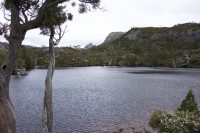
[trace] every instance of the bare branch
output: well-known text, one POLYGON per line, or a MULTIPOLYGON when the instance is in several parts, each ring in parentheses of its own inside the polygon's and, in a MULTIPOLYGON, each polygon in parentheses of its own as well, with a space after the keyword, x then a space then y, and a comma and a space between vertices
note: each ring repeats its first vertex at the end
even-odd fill
POLYGON ((69 1, 70 0, 46 0, 42 5, 37 13, 38 14, 36 18, 27 22, 28 23, 23 24, 22 27, 25 31, 36 28, 38 28, 42 22, 44 17, 45 10, 48 8, 57 4, 69 1))
POLYGON ((11 21, 11 17, 11 15, 6 13, 6 11, 4 7, 3 8, 3 4, 2 3, 0 9, 2 10, 4 17, 4 19, 8 20, 6 21, 11 21), (10 17, 10 18, 8 18, 6 17, 10 17))
POLYGON ((61 42, 60 41, 63 37, 67 28, 67 24, 65 27, 63 31, 62 30, 61 26, 59 24, 58 29, 57 35, 58 33, 58 38, 57 40, 54 36, 55 44, 56 45, 57 45, 61 42))
POLYGON ((4 24, 0 23, 0 35, 5 36, 3 37, 8 36, 10 29, 10 25, 6 24, 4 24))
POLYGON ((48 0, 52 2, 48 5, 48 7, 61 3, 71 1, 69 0, 48 0))
POLYGON ((20 17, 20 22, 24 24, 25 22, 21 17, 20 15, 19 19, 20 17))
POLYGON ((104 7, 96 7, 103 12, 109 11, 104 7))
POLYGON ((24 18, 26 24, 27 21, 28 23, 28 18, 25 12, 27 11, 25 10, 24 10, 21 12, 24 18))
POLYGON ((11 19, 6 17, 6 15, 11 16, 5 13, 3 13, 4 15, 4 19, 8 20, 6 21, 11 21, 11 19))

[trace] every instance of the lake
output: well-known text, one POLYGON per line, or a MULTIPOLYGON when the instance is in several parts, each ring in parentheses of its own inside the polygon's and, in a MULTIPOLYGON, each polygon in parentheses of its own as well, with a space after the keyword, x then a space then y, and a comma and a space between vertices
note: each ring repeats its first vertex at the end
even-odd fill
MULTIPOLYGON (((68 67, 70 68, 56 69, 53 79, 53 100, 54 120, 53 133, 89 133, 111 131, 115 129, 124 128, 129 130, 133 127, 140 129, 147 125, 149 118, 153 110, 160 109, 175 110, 180 104, 185 97, 189 89, 192 88, 195 94, 197 102, 200 103, 200 69, 186 69, 158 68, 132 67, 68 67)), ((28 71, 28 75, 21 77, 14 76, 11 78, 10 89, 10 95, 16 111, 17 127, 17 133, 41 133, 41 118, 44 87, 44 82, 47 70, 39 69, 28 71)))

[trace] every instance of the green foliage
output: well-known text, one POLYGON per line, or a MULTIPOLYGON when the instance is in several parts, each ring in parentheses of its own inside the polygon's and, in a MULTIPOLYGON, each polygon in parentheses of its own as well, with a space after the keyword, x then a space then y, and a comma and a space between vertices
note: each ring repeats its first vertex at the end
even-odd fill
POLYGON ((11 0, 4 0, 3 6, 4 4, 5 9, 9 10, 10 8, 11 0))
POLYGON ((156 112, 155 110, 151 116, 149 123, 149 125, 153 128, 158 129, 156 128, 160 128, 161 118, 162 111, 160 110, 156 110, 156 112))
POLYGON ((30 70, 28 69, 33 69, 35 65, 35 58, 36 58, 35 56, 37 55, 36 50, 36 48, 28 46, 21 46, 20 53, 19 57, 17 61, 17 68, 24 68, 30 70))
POLYGON ((3 62, 7 52, 5 51, 0 51, 0 66, 3 62))
POLYGON ((193 29, 199 29, 200 25, 200 23, 188 22, 190 23, 178 24, 172 27, 172 29, 181 30, 190 28, 193 29))
POLYGON ((50 33, 50 29, 48 28, 53 27, 54 27, 54 30, 56 26, 58 29, 58 26, 62 25, 68 18, 68 20, 72 20, 73 16, 71 13, 66 14, 64 11, 65 7, 66 6, 56 6, 58 5, 54 6, 50 8, 47 9, 45 13, 43 22, 41 28, 40 26, 41 34, 44 35, 49 35, 50 33))
POLYGON ((65 7, 63 6, 54 6, 52 7, 47 9, 49 10, 46 10, 45 15, 44 14, 45 18, 43 24, 44 27, 55 26, 57 26, 62 24, 67 20, 67 16, 65 12, 64 13, 64 9, 65 7))
POLYGON ((200 119, 199 114, 196 114, 192 112, 184 111, 177 111, 173 112, 157 110, 152 115, 150 119, 149 124, 152 128, 157 129, 161 132, 174 133, 197 133, 199 130, 200 132, 199 126, 200 128, 200 119))
POLYGON ((153 112, 150 119, 149 124, 152 128, 157 129, 161 132, 174 133, 196 133, 200 132, 200 112, 198 111, 198 107, 195 101, 195 97, 190 89, 186 97, 182 102, 180 107, 179 107, 177 111, 173 112, 174 111, 157 110, 153 112))
POLYGON ((8 45, 6 43, 2 42, 0 42, 0 64, 1 66, 5 58, 7 53, 8 53, 7 48, 8 50, 8 45))
POLYGON ((194 112, 198 112, 199 111, 198 108, 197 104, 195 100, 195 97, 192 90, 188 90, 190 91, 188 92, 186 97, 182 102, 179 108, 178 107, 178 111, 183 111, 194 112))
POLYGON ((25 60, 24 60, 20 58, 17 60, 17 68, 22 69, 22 68, 26 68, 25 60))

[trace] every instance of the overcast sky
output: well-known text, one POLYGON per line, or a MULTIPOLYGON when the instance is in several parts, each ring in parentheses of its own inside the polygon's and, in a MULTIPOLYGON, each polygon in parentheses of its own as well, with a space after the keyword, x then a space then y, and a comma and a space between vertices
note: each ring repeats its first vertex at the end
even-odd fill
MULTIPOLYGON (((72 22, 67 22, 68 27, 64 37, 60 42, 59 46, 68 46, 81 45, 82 48, 89 43, 94 43, 92 44, 98 45, 102 43, 106 37, 110 32, 118 31, 127 32, 130 28, 135 27, 146 27, 152 26, 163 27, 167 26, 168 27, 172 26, 176 24, 190 22, 195 22, 200 23, 200 10, 199 6, 200 4, 200 0, 101 0, 101 6, 103 7, 108 11, 100 11, 100 10, 93 12, 89 12, 85 14, 77 14, 77 9, 73 9, 74 14, 74 18, 72 22)), ((43 45, 48 46, 48 37, 45 37, 39 34, 39 30, 30 30, 27 34, 23 44, 37 46, 41 46, 43 45)), ((0 36, 0 42, 5 40, 0 36)), ((2 18, 2 13, 0 17, 2 18)))

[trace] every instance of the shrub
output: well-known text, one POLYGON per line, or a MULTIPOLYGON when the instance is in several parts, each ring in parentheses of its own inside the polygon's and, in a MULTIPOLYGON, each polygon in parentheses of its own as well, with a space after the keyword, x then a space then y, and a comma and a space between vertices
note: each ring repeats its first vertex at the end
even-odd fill
POLYGON ((152 128, 157 129, 161 132, 178 133, 184 133, 188 132, 191 133, 195 133, 199 131, 200 131, 199 129, 200 123, 200 119, 199 115, 192 112, 184 111, 177 111, 173 112, 157 110, 152 115, 150 119, 149 124, 152 128))
POLYGON ((188 92, 186 97, 182 102, 179 108, 178 107, 178 111, 185 111, 194 112, 198 112, 199 111, 198 108, 197 104, 195 100, 195 97, 192 90, 188 90, 190 91, 188 92))
POLYGON ((198 107, 195 101, 195 96, 193 95, 192 90, 189 90, 189 91, 186 97, 182 102, 180 106, 177 111, 173 111, 159 110, 154 111, 150 119, 149 124, 152 128, 159 130, 159 132, 176 133, 199 133, 200 131, 200 114, 198 108, 198 107))

